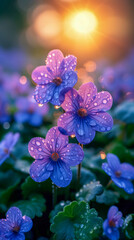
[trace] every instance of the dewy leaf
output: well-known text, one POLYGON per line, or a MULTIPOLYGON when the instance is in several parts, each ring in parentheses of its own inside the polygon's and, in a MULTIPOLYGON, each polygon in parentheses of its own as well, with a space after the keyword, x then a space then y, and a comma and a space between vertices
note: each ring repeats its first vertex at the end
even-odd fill
POLYGON ((63 211, 63 208, 71 203, 69 202, 71 201, 68 201, 64 202, 66 201, 61 201, 60 203, 55 206, 54 210, 52 210, 49 216, 50 218, 50 223, 54 223, 53 222, 54 217, 59 213, 57 212, 63 211))
POLYGON ((109 190, 104 190, 104 191, 101 195, 97 196, 96 197, 96 202, 103 204, 101 203, 103 203, 107 205, 112 205, 116 203, 118 203, 119 198, 120 194, 117 192, 116 192, 109 190))
POLYGON ((125 101, 119 105, 118 105, 114 111, 114 116, 115 118, 128 124, 133 123, 134 123, 134 101, 130 100, 126 101, 125 101))
POLYGON ((28 177, 27 177, 25 181, 21 186, 22 191, 24 198, 27 198, 29 195, 37 193, 42 193, 43 195, 46 191, 47 193, 50 192, 51 194, 52 188, 52 184, 50 179, 47 180, 41 183, 39 183, 35 182, 30 176, 28 177))
POLYGON ((130 239, 133 239, 134 237, 134 214, 129 214, 131 215, 128 215, 125 219, 123 226, 123 228, 125 232, 126 237, 130 239))
POLYGON ((90 182, 89 184, 83 185, 83 186, 80 190, 80 191, 76 193, 76 199, 81 201, 83 200, 87 202, 89 202, 89 201, 94 199, 97 196, 95 195, 99 195, 102 194, 103 190, 103 186, 99 183, 101 182, 96 181, 94 182, 90 182))
POLYGON ((15 203, 14 204, 13 206, 17 207, 21 210, 22 214, 28 216, 33 219, 35 216, 40 217, 41 217, 46 208, 45 204, 45 200, 42 195, 36 194, 37 195, 33 195, 28 199, 30 200, 22 200, 15 203))
POLYGON ((98 214, 97 213, 95 209, 89 209, 89 205, 85 202, 84 201, 78 202, 74 201, 67 206, 65 206, 62 212, 60 212, 55 216, 54 221, 50 228, 53 233, 55 233, 55 236, 56 240, 84 240, 94 239, 96 237, 101 233, 102 227, 102 219, 96 215, 98 214))

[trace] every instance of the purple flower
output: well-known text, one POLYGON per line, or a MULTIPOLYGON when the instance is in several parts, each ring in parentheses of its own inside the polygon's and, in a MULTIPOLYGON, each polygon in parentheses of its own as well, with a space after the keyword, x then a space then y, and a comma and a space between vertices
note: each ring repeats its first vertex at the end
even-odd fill
POLYGON ((58 120, 58 125, 59 129, 62 133, 70 135, 75 134, 78 141, 82 144, 87 144, 91 142, 94 138, 95 136, 95 131, 104 132, 111 130, 113 123, 112 117, 107 113, 105 112, 110 109, 112 105, 112 98, 109 92, 105 92, 103 91, 99 93, 97 93, 97 89, 95 85, 91 82, 88 83, 84 84, 80 87, 80 88, 78 92, 74 89, 70 89, 64 96, 65 100, 61 106, 67 112, 60 116, 58 120))
POLYGON ((38 127, 39 126, 43 123, 43 116, 45 116, 48 112, 49 108, 47 104, 45 104, 41 107, 39 107, 33 98, 30 98, 28 99, 24 97, 21 97, 17 99, 16 104, 17 109, 18 109, 16 113, 15 114, 15 118, 16 122, 23 123, 28 123, 32 126, 38 127))
POLYGON ((109 175, 114 183, 119 187, 124 189, 128 194, 132 194, 134 191, 133 185, 130 180, 134 180, 134 167, 128 163, 123 163, 121 164, 117 156, 113 154, 109 153, 108 152, 107 157, 108 163, 103 163, 102 166, 103 170, 109 175))
POLYGON ((75 144, 68 144, 68 137, 60 133, 57 127, 52 127, 48 132, 46 136, 46 139, 39 137, 34 138, 29 142, 28 149, 31 156, 36 159, 31 166, 30 170, 30 174, 33 180, 37 182, 42 182, 49 178, 50 177, 53 182, 58 186, 61 187, 65 187, 70 184, 72 177, 72 173, 70 167, 70 166, 74 166, 78 164, 83 160, 84 154, 83 150, 82 149, 79 145, 75 144))
POLYGON ((61 104, 59 99, 60 93, 62 90, 68 87, 72 87, 76 84, 77 80, 77 75, 75 71, 74 70, 76 66, 76 59, 77 58, 72 55, 70 55, 64 58, 63 53, 59 50, 53 50, 49 52, 49 53, 46 60, 46 66, 40 66, 35 69, 32 74, 32 78, 35 83, 38 84, 34 93, 34 97, 37 102, 41 104, 48 102, 50 102, 54 105, 59 105, 61 104))
POLYGON ((118 240, 120 235, 119 236, 119 232, 118 228, 122 226, 123 222, 122 215, 122 213, 117 210, 119 209, 115 206, 114 206, 110 207, 110 208, 108 212, 107 219, 104 221, 103 226, 104 233, 109 239, 114 240, 118 240))
POLYGON ((10 132, 11 133, 6 134, 6 135, 2 141, 0 143, 0 165, 9 157, 12 150, 19 138, 19 133, 14 134, 10 132))
POLYGON ((30 218, 27 216, 22 216, 22 215, 21 211, 17 208, 15 207, 11 207, 8 211, 6 215, 6 219, 1 219, 0 222, 0 239, 17 240, 25 240, 25 237, 24 232, 26 232, 30 231, 33 225, 31 218, 30 218))

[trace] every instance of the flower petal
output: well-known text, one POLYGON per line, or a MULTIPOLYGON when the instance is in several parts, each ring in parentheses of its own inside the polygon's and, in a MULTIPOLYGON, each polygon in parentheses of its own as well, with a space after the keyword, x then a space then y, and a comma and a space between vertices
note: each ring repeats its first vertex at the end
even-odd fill
POLYGON ((108 212, 108 220, 112 220, 118 212, 118 208, 116 206, 112 206, 112 208, 111 206, 108 212))
POLYGON ((48 71, 46 67, 47 66, 40 66, 36 68, 35 68, 32 73, 32 78, 35 83, 39 85, 42 84, 40 85, 44 84, 47 84, 51 82, 53 78, 52 76, 48 71))
POLYGON ((62 61, 64 57, 61 51, 57 49, 50 51, 47 57, 46 62, 46 66, 50 68, 53 74, 53 76, 58 76, 60 73, 59 68, 62 61))
POLYGON ((112 98, 111 94, 110 93, 106 91, 102 91, 102 92, 97 93, 95 97, 89 106, 89 108, 87 109, 89 109, 93 112, 100 112, 109 110, 112 106, 113 101, 112 98))
POLYGON ((29 143, 28 146, 28 150, 31 156, 37 160, 48 159, 51 153, 50 152, 49 148, 46 143, 46 140, 40 137, 34 137, 36 138, 32 138, 29 143))
POLYGON ((22 219, 21 225, 20 232, 26 232, 30 231, 33 225, 33 223, 30 217, 26 216, 23 216, 22 219))
POLYGON ((69 144, 64 148, 63 148, 60 154, 61 159, 67 164, 70 166, 75 166, 82 162, 82 161, 84 157, 84 153, 82 147, 77 144, 69 144))
POLYGON ((134 168, 131 164, 127 163, 123 163, 120 165, 121 173, 121 177, 132 180, 134 179, 134 168))
POLYGON ((74 134, 74 130, 76 122, 76 118, 74 114, 69 113, 65 113, 61 115, 58 120, 58 125, 59 129, 61 132, 62 133, 67 135, 71 135, 74 134))
POLYGON ((65 96, 63 91, 64 98, 63 96, 64 100, 64 101, 61 105, 64 110, 68 112, 73 112, 75 113, 79 108, 79 103, 83 101, 79 94, 78 93, 75 89, 71 88, 68 92, 65 92, 65 96))
POLYGON ((48 144, 51 152, 60 152, 61 149, 65 147, 68 143, 68 136, 66 136, 62 134, 61 133, 58 129, 58 127, 54 127, 50 129, 47 133, 46 137, 46 141, 48 144))
POLYGON ((8 211, 6 215, 6 218, 9 223, 10 221, 11 226, 13 226, 13 227, 17 225, 18 226, 20 226, 22 219, 22 214, 20 210, 18 209, 20 208, 15 207, 11 207, 8 211))
POLYGON ((65 87, 64 88, 68 87, 72 87, 76 84, 78 79, 77 74, 77 73, 73 71, 69 71, 65 73, 62 77, 62 81, 61 86, 65 87))
POLYGON ((107 157, 108 164, 112 171, 115 172, 119 170, 120 168, 120 162, 117 156, 111 153, 109 153, 108 152, 107 157))
POLYGON ((95 136, 95 132, 91 126, 89 124, 88 120, 86 121, 85 119, 79 118, 79 120, 77 120, 77 122, 75 126, 75 134, 77 139, 79 143, 83 144, 87 144, 91 142, 94 138, 95 136))
POLYGON ((5 219, 0 219, 0 235, 5 233, 10 232, 11 226, 9 225, 7 220, 5 219))
POLYGON ((68 165, 62 161, 60 160, 56 162, 54 162, 54 170, 50 177, 53 182, 59 187, 65 187, 69 185, 71 181, 72 177, 72 171, 70 169, 69 165, 68 165))
POLYGON ((110 176, 114 175, 113 174, 112 170, 111 169, 107 163, 103 163, 102 165, 102 169, 110 176))
POLYGON ((37 86, 34 93, 34 98, 38 104, 39 103, 42 104, 50 101, 52 98, 54 94, 54 91, 56 87, 54 83, 50 83, 45 85, 40 86, 42 85, 37 85, 37 86))
POLYGON ((60 106, 61 104, 60 97, 60 93, 62 90, 63 86, 59 85, 61 86, 56 86, 55 84, 55 88, 53 94, 53 95, 50 101, 51 104, 60 106))
POLYGON ((113 177, 112 179, 115 184, 119 187, 124 189, 128 194, 130 194, 134 193, 134 190, 133 185, 130 181, 123 178, 117 178, 113 177))
POLYGON ((62 68, 64 73, 67 71, 71 71, 75 69, 77 62, 77 58, 76 57, 72 55, 69 55, 65 57, 62 62, 60 66, 61 70, 62 68))
POLYGON ((42 182, 48 179, 50 176, 53 170, 53 165, 52 165, 50 160, 48 161, 43 160, 41 161, 36 160, 36 161, 33 162, 30 168, 30 175, 33 180, 37 182, 42 182))
POLYGON ((110 114, 106 113, 107 112, 101 113, 102 112, 99 112, 95 113, 93 115, 93 112, 90 116, 91 120, 93 120, 93 125, 91 121, 91 123, 94 130, 101 132, 106 132, 111 130, 113 125, 113 120, 110 114))
MULTIPOLYGON (((9 238, 10 240, 25 240, 25 236, 24 233, 18 233, 16 234, 16 233, 14 233, 10 236, 10 238, 9 238)), ((7 239, 8 239, 8 238, 7 239)))
POLYGON ((97 93, 97 89, 95 85, 93 84, 95 83, 90 82, 88 83, 82 84, 78 91, 78 92, 83 99, 85 106, 86 104, 88 109, 89 108, 91 103, 92 102, 94 98, 97 93))

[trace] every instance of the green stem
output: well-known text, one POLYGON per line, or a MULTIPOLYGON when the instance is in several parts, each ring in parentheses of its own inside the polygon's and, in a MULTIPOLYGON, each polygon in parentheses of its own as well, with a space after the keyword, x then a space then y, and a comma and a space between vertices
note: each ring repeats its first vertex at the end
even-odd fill
POLYGON ((53 208, 54 208, 57 202, 57 187, 52 181, 52 202, 53 208))
MULTIPOLYGON (((78 165, 77 175, 78 185, 80 183, 81 171, 82 163, 81 163, 79 164, 78 165)), ((79 142, 79 144, 82 148, 83 150, 83 144, 80 144, 79 142)))
POLYGON ((113 181, 111 179, 106 186, 106 189, 108 189, 110 185, 111 185, 113 181))

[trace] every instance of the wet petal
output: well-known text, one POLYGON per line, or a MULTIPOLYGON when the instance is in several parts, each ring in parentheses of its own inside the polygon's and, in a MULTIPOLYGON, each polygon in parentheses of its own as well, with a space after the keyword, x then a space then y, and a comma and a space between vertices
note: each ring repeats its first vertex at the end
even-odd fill
POLYGON ((51 98, 50 102, 51 104, 60 106, 61 104, 60 97, 60 93, 62 89, 62 88, 61 84, 60 86, 55 86, 55 87, 52 98, 51 98))
POLYGON ((69 55, 65 57, 62 62, 60 66, 60 67, 63 71, 65 74, 66 71, 70 71, 71 69, 71 71, 75 69, 77 62, 77 58, 76 57, 72 55, 69 55))
POLYGON ((130 194, 134 193, 134 190, 133 185, 130 181, 123 178, 117 178, 113 177, 112 179, 115 184, 119 187, 124 189, 128 194, 130 194))
POLYGON ((37 160, 48 159, 50 155, 50 150, 46 143, 46 140, 40 137, 34 137, 36 138, 32 138, 29 143, 28 146, 28 150, 31 156, 37 160))
POLYGON ((110 114, 106 113, 107 112, 101 113, 102 112, 96 112, 98 113, 91 114, 90 117, 93 122, 94 120, 93 124, 91 120, 91 127, 92 126, 94 130, 101 132, 106 132, 111 130, 113 125, 113 120, 110 114))
POLYGON ((13 226, 13 227, 17 225, 18 226, 20 226, 22 219, 22 214, 20 210, 18 209, 20 208, 15 207, 11 207, 8 211, 6 215, 6 218, 9 223, 10 221, 11 226, 13 226))
POLYGON ((33 72, 32 73, 32 78, 35 83, 39 85, 42 84, 40 85, 44 84, 47 84, 51 82, 53 78, 52 76, 47 70, 46 66, 40 66, 36 68, 35 68, 33 72))
POLYGON ((33 225, 33 223, 30 217, 26 216, 23 216, 22 219, 21 225, 20 232, 26 232, 30 231, 33 225))
POLYGON ((111 169, 107 163, 103 163, 102 165, 102 169, 110 176, 112 176, 114 174, 111 169))
POLYGON ((66 148, 62 149, 62 150, 60 154, 61 159, 67 164, 70 166, 74 166, 78 165, 82 161, 84 157, 84 153, 82 148, 77 144, 68 144, 66 148))
POLYGON ((87 144, 91 142, 94 139, 95 135, 95 131, 93 129, 89 124, 88 118, 87 121, 85 119, 79 118, 79 120, 77 120, 77 122, 75 126, 75 134, 77 139, 79 143, 83 144, 87 144))
POLYGON ((90 105, 89 107, 90 111, 94 112, 98 111, 97 112, 105 111, 109 110, 112 106, 113 101, 112 98, 111 94, 110 93, 106 91, 102 91, 102 92, 97 93, 94 99, 90 105))
POLYGON ((47 57, 46 62, 46 66, 50 68, 53 74, 53 76, 58 76, 60 73, 59 68, 62 61, 64 57, 61 51, 57 49, 50 51, 47 57))
POLYGON ((62 134, 61 133, 58 129, 58 127, 55 127, 51 128, 48 132, 46 136, 46 141, 48 144, 51 151, 52 152, 60 152, 61 149, 65 147, 68 143, 68 136, 66 136, 62 134))
POLYGON ((41 85, 37 85, 37 86, 34 93, 34 97, 37 103, 43 104, 44 103, 49 102, 52 98, 54 94, 55 87, 56 87, 54 83, 48 83, 50 84, 39 86, 41 85))
POLYGON ((25 236, 24 233, 16 233, 18 234, 14 233, 13 232, 12 237, 11 235, 9 239, 14 240, 25 240, 25 236))
POLYGON ((45 160, 39 161, 37 160, 33 162, 30 168, 30 175, 33 180, 37 182, 42 182, 49 178, 53 170, 53 166, 50 160, 46 161, 45 160))
POLYGON ((67 93, 66 91, 65 96, 63 91, 63 93, 64 97, 63 95, 64 101, 61 105, 64 110, 68 112, 73 112, 75 113, 79 108, 79 103, 82 102, 82 99, 76 90, 72 88, 73 89, 70 89, 67 93))
POLYGON ((76 122, 76 118, 74 114, 69 113, 65 113, 61 115, 58 120, 58 125, 59 129, 61 132, 62 133, 67 135, 71 135, 74 134, 74 130, 76 122), (63 132, 62 130, 63 128, 63 132))
POLYGON ((65 187, 69 185, 72 179, 72 173, 69 166, 65 163, 63 161, 59 160, 59 161, 54 163, 54 170, 51 176, 50 177, 53 182, 59 187, 65 187))
POLYGON ((95 83, 90 82, 88 83, 82 84, 78 91, 78 92, 83 99, 84 101, 84 105, 85 103, 86 108, 89 108, 91 103, 92 102, 94 98, 97 93, 97 89, 95 85, 93 84, 95 83))
POLYGON ((69 71, 65 73, 62 77, 62 81, 63 81, 61 85, 62 86, 65 88, 68 87, 73 87, 77 82, 78 78, 76 72, 72 71, 69 71))
POLYGON ((107 159, 109 167, 110 167, 113 172, 119 171, 120 167, 120 162, 117 156, 111 153, 108 153, 107 155, 107 159))
POLYGON ((0 222, 0 234, 9 233, 11 228, 11 226, 9 225, 7 220, 5 219, 1 219, 0 222))
POLYGON ((129 179, 133 180, 134 178, 134 167, 130 164, 126 163, 122 163, 120 166, 121 173, 121 177, 128 179, 129 179))

